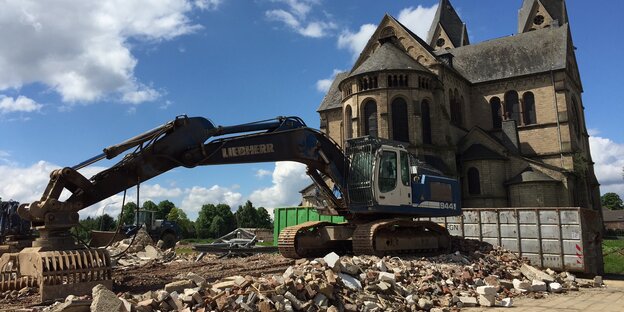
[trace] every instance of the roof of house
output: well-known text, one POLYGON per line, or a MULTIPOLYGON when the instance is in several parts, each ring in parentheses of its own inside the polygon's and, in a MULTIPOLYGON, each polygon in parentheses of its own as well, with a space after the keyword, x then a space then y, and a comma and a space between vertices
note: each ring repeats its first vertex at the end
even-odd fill
POLYGON ((472 145, 463 153, 462 153, 461 157, 463 161, 474 160, 506 160, 507 158, 495 152, 483 145, 478 143, 472 145))
POLYGON ((603 221, 606 222, 624 222, 624 210, 617 210, 603 209, 602 211, 603 217, 603 221))
POLYGON ((337 73, 328 91, 322 101, 318 109, 317 110, 318 112, 341 107, 341 97, 342 99, 341 93, 339 89, 339 85, 341 81, 348 77, 348 72, 337 73))
POLYGON ((352 70, 349 76, 353 76, 373 72, 387 70, 409 70, 407 69, 429 72, 426 68, 390 41, 385 42, 378 48, 360 65, 352 70))
POLYGON ((473 83, 478 83, 532 74, 565 68, 568 45, 568 26, 541 29, 512 36, 487 41, 477 44, 465 46, 448 50, 453 56, 452 65, 460 74, 473 83))
POLYGON ((530 182, 561 182, 539 171, 533 169, 533 168, 529 167, 519 174, 504 183, 507 185, 523 183, 530 182))
POLYGON ((564 0, 524 0, 521 8, 518 14, 518 31, 519 33, 523 32, 528 22, 533 22, 528 20, 530 14, 534 5, 539 1, 551 16, 554 20, 558 20, 560 25, 567 23, 567 18, 564 0))
POLYGON ((468 42, 468 38, 464 38, 465 28, 465 25, 451 4, 449 0, 440 0, 435 16, 428 34, 427 42, 431 45, 435 45, 432 41, 437 25, 440 24, 455 47, 460 47, 464 41, 464 39, 468 42))

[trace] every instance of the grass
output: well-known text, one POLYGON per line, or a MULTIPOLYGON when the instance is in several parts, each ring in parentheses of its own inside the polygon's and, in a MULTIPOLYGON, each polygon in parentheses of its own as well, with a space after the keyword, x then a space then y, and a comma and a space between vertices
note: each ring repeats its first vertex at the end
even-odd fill
POLYGON ((605 273, 618 274, 624 274, 624 238, 619 240, 604 240, 603 243, 604 266, 605 273))
POLYGON ((204 244, 211 243, 215 240, 211 238, 202 239, 196 238, 187 238, 189 239, 184 239, 180 240, 180 243, 183 244, 204 244))

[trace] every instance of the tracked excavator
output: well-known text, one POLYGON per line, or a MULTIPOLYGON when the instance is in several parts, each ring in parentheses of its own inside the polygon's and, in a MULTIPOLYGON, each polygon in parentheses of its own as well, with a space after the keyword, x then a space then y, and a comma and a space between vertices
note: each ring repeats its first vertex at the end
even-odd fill
POLYGON ((318 208, 321 214, 345 216, 347 223, 309 222, 286 228, 279 234, 278 248, 285 257, 298 258, 322 255, 330 251, 357 254, 439 253, 450 249, 450 237, 446 229, 433 222, 419 221, 414 218, 452 216, 461 214, 459 185, 457 180, 420 161, 400 144, 371 137, 363 137, 347 140, 345 151, 324 133, 310 128, 298 117, 285 117, 233 126, 217 126, 206 118, 179 116, 170 122, 118 144, 105 148, 102 153, 77 165, 56 170, 51 173, 49 182, 40 200, 19 206, 17 213, 40 233, 30 246, 17 253, 4 253, 0 259, 0 289, 38 286, 42 300, 62 298, 69 294, 79 295, 87 293, 98 283, 112 288, 111 257, 105 249, 88 249, 76 243, 69 229, 78 225, 80 210, 177 167, 191 168, 208 165, 285 161, 295 161, 306 165, 308 174, 316 185, 319 194, 318 208), (103 159, 112 159, 127 152, 119 162, 89 178, 84 177, 78 170, 103 159), (64 189, 71 194, 64 201, 60 198, 64 189))

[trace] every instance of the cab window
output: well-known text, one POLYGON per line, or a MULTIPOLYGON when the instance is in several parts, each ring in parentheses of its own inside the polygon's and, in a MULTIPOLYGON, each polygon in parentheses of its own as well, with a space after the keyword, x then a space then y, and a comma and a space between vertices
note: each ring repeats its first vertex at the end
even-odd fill
POLYGON ((383 151, 380 162, 379 171, 379 181, 378 181, 380 192, 388 192, 393 190, 396 188, 397 172, 397 155, 395 152, 387 151, 383 151))

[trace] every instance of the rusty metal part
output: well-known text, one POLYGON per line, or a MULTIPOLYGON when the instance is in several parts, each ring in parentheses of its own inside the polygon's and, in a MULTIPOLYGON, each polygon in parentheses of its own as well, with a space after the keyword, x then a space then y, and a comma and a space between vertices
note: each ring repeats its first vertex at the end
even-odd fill
POLYGON ((92 288, 98 284, 102 284, 110 289, 112 288, 112 268, 109 253, 103 249, 94 249, 59 251, 42 251, 36 247, 25 249, 18 253, 11 253, 3 254, 0 258, 0 290, 18 290, 26 286, 38 287, 41 301, 64 298, 71 294, 76 295, 90 294, 92 288))
POLYGON ((376 255, 381 256, 395 254, 413 254, 424 255, 437 254, 448 251, 450 247, 450 236, 446 228, 429 221, 414 221, 402 219, 394 219, 390 220, 382 220, 358 225, 353 234, 352 245, 354 254, 359 255, 376 255))
POLYGON ((284 257, 297 259, 321 254, 329 249, 326 241, 319 230, 323 227, 333 223, 318 221, 310 221, 298 225, 284 228, 281 232, 278 238, 278 250, 284 257))

